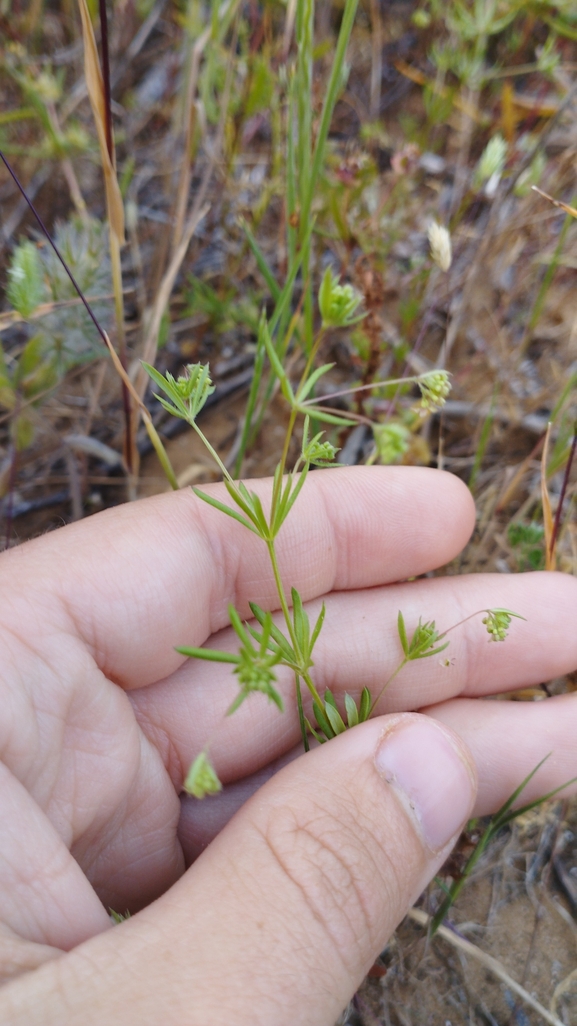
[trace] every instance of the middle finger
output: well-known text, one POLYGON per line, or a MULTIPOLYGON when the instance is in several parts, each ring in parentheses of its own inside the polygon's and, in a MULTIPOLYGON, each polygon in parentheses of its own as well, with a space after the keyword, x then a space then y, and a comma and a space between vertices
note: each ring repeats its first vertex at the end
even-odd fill
MULTIPOLYGON (((375 698, 404 657, 396 627, 398 610, 403 612, 409 637, 419 621, 435 620, 441 633, 473 613, 480 613, 449 633, 450 647, 441 655, 408 663, 391 684, 378 704, 377 713, 413 710, 460 695, 479 697, 533 685, 572 670, 577 664, 577 639, 572 628, 577 600, 577 582, 567 575, 544 573, 505 576, 485 574, 428 579, 356 592, 334 593, 326 597, 326 619, 314 652, 313 678, 321 695, 328 686, 339 702, 345 691, 357 699, 365 685, 375 698), (492 643, 482 623, 484 609, 505 606, 526 618, 513 621, 506 642, 492 643)), ((252 695, 230 719, 225 714, 239 688, 227 665, 190 660, 164 681, 130 693, 141 727, 161 752, 178 790, 191 761, 210 739, 211 760, 224 784, 257 771, 292 748, 300 737, 292 673, 284 667, 278 667, 278 688, 285 701, 283 715, 262 695, 252 695)), ((209 640, 209 646, 235 651, 237 639, 232 630, 224 630, 209 640)), ((320 599, 306 606, 312 623, 320 610, 320 599)), ((306 694, 305 713, 312 718, 306 694)))

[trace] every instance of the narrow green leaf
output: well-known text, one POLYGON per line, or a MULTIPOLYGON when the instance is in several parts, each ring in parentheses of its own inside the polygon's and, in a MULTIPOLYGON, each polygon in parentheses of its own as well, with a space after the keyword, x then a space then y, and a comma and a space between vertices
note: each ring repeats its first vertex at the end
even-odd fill
POLYGON ((167 400, 157 393, 153 393, 155 397, 166 411, 173 416, 180 419, 188 419, 187 414, 184 410, 167 400))
POLYGON ((171 398, 173 398, 173 393, 167 380, 156 368, 144 361, 141 361, 141 364, 149 376, 164 393, 171 398))
POLYGON ((297 483, 290 495, 285 507, 283 521, 287 517, 295 503, 308 475, 309 467, 305 466, 300 473, 297 483))
POLYGON ((505 613, 510 616, 524 620, 526 623, 526 618, 521 615, 516 613, 510 609, 498 607, 492 607, 490 612, 497 613, 505 613))
POLYGON ((268 523, 259 496, 252 491, 251 496, 255 519, 257 525, 260 529, 262 538, 267 537, 270 532, 268 523))
POLYGON ((178 646, 174 649, 179 653, 190 658, 196 658, 210 661, 234 664, 239 664, 239 659, 238 655, 221 651, 199 647, 178 646))
POLYGON ((329 703, 325 703, 325 709, 326 715, 336 736, 337 735, 343 733, 347 730, 339 711, 329 703))
POLYGON ((409 655, 409 647, 404 619, 401 610, 398 614, 397 626, 399 638, 401 643, 404 654, 407 658, 409 655))
POLYGON ((292 394, 286 373, 273 345, 267 326, 264 325, 262 336, 269 360, 272 368, 275 374, 281 383, 286 382, 292 394))
POLYGON ((370 690, 364 686, 361 696, 359 708, 359 722, 365 722, 369 717, 372 703, 370 690))
POLYGON ((335 734, 324 711, 314 699, 312 704, 313 710, 318 725, 328 739, 334 738, 335 734))
POLYGON ((417 659, 421 659, 436 655, 445 650, 449 646, 450 642, 449 640, 442 645, 437 647, 430 650, 426 650, 422 652, 417 649, 417 654, 411 654, 408 658, 412 661, 417 659))
POLYGON ((356 427, 358 422, 347 418, 327 413, 323 410, 315 406, 307 406, 300 408, 300 412, 304 414, 307 413, 315 417, 315 419, 324 423, 328 423, 343 427, 356 427))
MULTIPOLYGON (((272 335, 281 321, 290 302, 292 295, 294 284, 302 263, 303 257, 302 249, 296 256, 290 269, 286 281, 276 305, 269 323, 269 330, 272 335)), ((312 229, 312 223, 307 234, 309 239, 312 229)))
POLYGON ((242 482, 239 482, 237 487, 225 478, 224 483, 229 494, 233 500, 252 522, 254 522, 254 512, 250 495, 242 482))
POLYGON ((310 654, 312 654, 315 645, 323 625, 325 617, 326 609, 325 603, 323 602, 319 616, 316 622, 311 636, 310 647, 310 654))
POLYGON ((245 518, 234 510, 193 486, 193 491, 200 499, 234 519, 250 530, 258 536, 259 534, 255 527, 245 518))
MULTIPOLYGON (((296 663, 296 657, 292 648, 282 632, 275 623, 271 620, 271 637, 278 646, 285 658, 292 663, 296 663)), ((260 608, 256 603, 250 602, 249 605, 252 612, 259 623, 264 626, 266 615, 265 611, 260 608)))
POLYGON ((310 749, 309 740, 307 730, 307 722, 304 715, 301 684, 299 673, 295 670, 295 685, 299 723, 304 750, 306 754, 310 749))
POLYGON ((316 741, 320 744, 326 743, 327 738, 322 736, 314 729, 309 720, 305 718, 304 722, 308 731, 313 735, 316 741))
POLYGON ((324 694, 324 698, 325 706, 330 705, 334 709, 338 711, 338 707, 335 699, 333 694, 331 690, 327 688, 324 694))
POLYGON ((291 590, 291 594, 293 609, 293 616, 294 628, 297 641, 302 657, 308 661, 310 654, 310 624, 308 616, 303 606, 302 599, 294 586, 291 590))
POLYGON ((344 697, 349 729, 357 725, 359 721, 359 715, 355 701, 347 692, 344 697))
POLYGON ((232 604, 228 604, 228 613, 231 625, 233 628, 239 639, 253 655, 256 655, 256 651, 253 646, 248 633, 238 613, 232 604))
POLYGON ((554 797, 563 790, 573 784, 577 781, 577 777, 574 777, 561 785, 537 799, 517 809, 510 812, 499 822, 499 826, 505 825, 521 815, 539 806, 554 797))
POLYGON ((492 818, 493 824, 503 819, 522 792, 544 763, 550 758, 552 753, 548 753, 534 768, 524 779, 492 818))
POLYGON ((239 217, 239 224, 244 232, 251 250, 256 260, 259 269, 264 278, 268 288, 274 301, 277 302, 281 294, 281 290, 255 237, 250 227, 244 217, 239 217))
POLYGON ((329 363, 317 368, 309 377, 303 385, 301 389, 296 393, 296 402, 303 402, 316 384, 320 377, 324 375, 336 365, 333 363, 329 363))
MULTIPOLYGON (((280 482, 281 468, 280 463, 275 470, 275 478, 274 485, 279 489, 280 493, 273 515, 271 515, 271 534, 273 538, 277 535, 287 515, 287 508, 290 496, 293 478, 293 473, 288 473, 284 488, 280 492, 280 482)), ((273 496, 278 493, 273 486, 273 496)))

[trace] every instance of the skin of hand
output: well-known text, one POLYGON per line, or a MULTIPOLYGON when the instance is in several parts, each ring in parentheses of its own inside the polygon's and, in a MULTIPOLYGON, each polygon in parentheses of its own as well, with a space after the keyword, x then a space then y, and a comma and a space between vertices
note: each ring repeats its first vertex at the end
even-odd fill
MULTIPOLYGON (((475 526, 470 492, 453 475, 417 468, 355 468, 311 474, 277 542, 284 587, 296 586, 313 618, 324 596, 327 616, 315 652, 314 678, 321 693, 329 685, 341 703, 346 690, 357 699, 366 684, 375 696, 401 659, 395 619, 401 608, 410 633, 422 616, 444 630, 477 610, 505 606, 520 614, 504 643, 491 643, 478 616, 451 634, 450 666, 439 656, 408 664, 381 700, 376 718, 295 759, 299 734, 292 677, 278 673, 287 711, 282 714, 262 695, 252 695, 230 719, 223 716, 238 688, 228 666, 182 659, 177 644, 228 648, 235 643, 226 615, 229 601, 248 617, 250 600, 272 609, 279 606, 264 544, 238 524, 185 491, 119 507, 7 552, 0 559, 0 775, 0 975, 0 1021, 15 1026, 121 1026, 245 1026, 331 1026, 400 920, 443 862, 468 817, 495 811, 544 755, 553 753, 522 796, 526 802, 576 775, 577 698, 570 694, 534 704, 482 700, 558 676, 577 666, 577 581, 561 574, 447 576, 409 581, 455 558, 475 526), (179 794, 188 765, 207 742, 225 791, 200 803, 179 794), (107 908, 137 913, 119 926, 111 926, 107 908)), ((253 482, 265 505, 271 482, 253 482)), ((206 490, 227 500, 221 485, 206 490)))

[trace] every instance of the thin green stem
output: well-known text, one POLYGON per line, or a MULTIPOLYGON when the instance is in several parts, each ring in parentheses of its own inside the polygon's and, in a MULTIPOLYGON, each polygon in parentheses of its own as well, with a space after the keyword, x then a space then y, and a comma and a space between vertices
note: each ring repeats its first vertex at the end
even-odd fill
POLYGON ((194 420, 189 421, 189 422, 196 432, 205 446, 212 456, 222 473, 224 478, 236 489, 236 483, 230 474, 228 470, 215 450, 194 420))
MULTIPOLYGON (((274 542, 274 540, 267 541, 267 546, 282 610, 293 647, 297 660, 302 664, 303 660, 294 628, 279 569, 274 542)), ((302 677, 314 700, 322 706, 323 703, 307 669, 301 665, 299 673, 302 677)))
POLYGON ((416 376, 372 382, 367 384, 337 391, 315 398, 305 400, 301 405, 304 406, 323 403, 330 399, 336 398, 380 387, 386 387, 404 384, 413 384, 417 383, 422 379, 423 375, 416 375, 416 376))
POLYGON ((295 672, 295 683, 298 713, 302 739, 305 752, 308 752, 310 749, 306 725, 302 697, 302 692, 300 684, 300 678, 299 674, 295 672))
POLYGON ((308 670, 302 673, 303 680, 304 680, 313 698, 320 706, 322 708, 324 704, 312 679, 308 670))
POLYGON ((287 600, 279 570, 274 541, 272 539, 266 541, 276 586, 282 610, 289 633, 295 654, 300 661, 301 654, 298 645, 296 636, 293 625, 287 600))
POLYGON ((375 709, 382 697, 384 693, 392 682, 404 667, 410 660, 406 657, 399 665, 387 681, 376 698, 372 703, 369 713, 369 717, 371 717, 375 709))

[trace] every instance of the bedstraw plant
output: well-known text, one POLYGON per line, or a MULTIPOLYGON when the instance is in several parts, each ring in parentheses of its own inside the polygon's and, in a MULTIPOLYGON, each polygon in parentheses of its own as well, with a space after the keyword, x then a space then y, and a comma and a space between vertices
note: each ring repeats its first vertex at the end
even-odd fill
MULTIPOLYGON (((436 656, 447 648, 449 630, 440 633, 433 621, 419 622, 409 638, 402 612, 398 614, 398 634, 403 654, 394 672, 374 700, 368 688, 363 689, 358 705, 350 694, 344 696, 344 716, 329 688, 321 697, 312 676, 314 649, 325 619, 325 605, 312 625, 298 590, 291 588, 290 600, 280 575, 276 547, 277 537, 298 497, 311 467, 335 468, 336 447, 319 432, 311 437, 311 419, 342 427, 352 424, 341 412, 325 404, 331 395, 312 399, 311 394, 331 365, 323 365, 313 370, 310 356, 295 389, 273 346, 265 313, 260 322, 259 335, 290 411, 283 452, 275 471, 270 506, 266 511, 259 496, 240 480, 235 480, 197 423, 197 418, 213 389, 207 365, 189 365, 178 379, 145 363, 145 368, 158 390, 156 397, 169 413, 184 420, 195 430, 217 464, 232 504, 228 505, 194 487, 196 496, 256 534, 267 547, 284 622, 284 633, 268 611, 251 601, 254 623, 245 623, 233 605, 229 606, 229 620, 240 644, 237 653, 200 647, 178 647, 178 651, 185 656, 232 665, 240 690, 226 713, 230 716, 252 692, 261 692, 282 711, 284 702, 277 688, 276 666, 286 666, 294 673, 296 697, 304 749, 308 751, 311 734, 321 744, 370 717, 390 683, 410 661, 436 656), (287 459, 298 415, 304 417, 300 455, 291 471, 287 467, 287 459), (303 685, 311 695, 314 723, 304 715, 303 685)), ((342 286, 330 270, 324 276, 318 298, 322 322, 313 350, 328 321, 335 329, 356 321, 360 298, 350 286, 342 286)), ((443 406, 450 387, 447 372, 433 371, 404 381, 417 385, 420 392, 418 406, 425 415, 443 406)), ((206 747, 193 762, 184 785, 189 793, 200 799, 221 789, 206 747)), ((492 642, 504 641, 515 612, 500 608, 482 610, 483 622, 492 642)))

